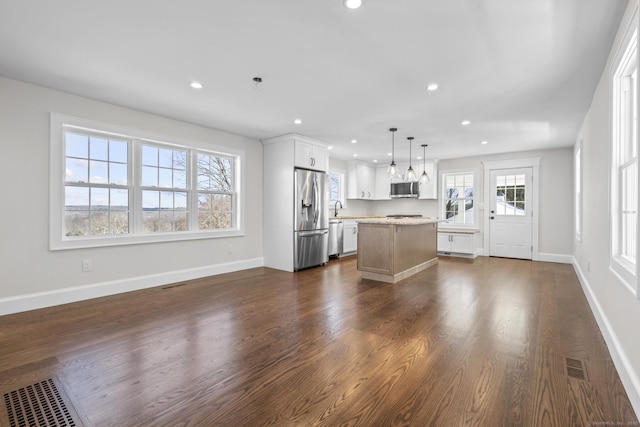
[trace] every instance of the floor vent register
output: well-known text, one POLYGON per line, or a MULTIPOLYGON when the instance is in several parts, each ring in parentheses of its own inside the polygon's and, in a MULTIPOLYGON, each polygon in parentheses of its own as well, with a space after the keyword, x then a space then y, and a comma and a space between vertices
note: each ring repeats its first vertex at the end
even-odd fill
POLYGON ((71 407, 67 405, 53 379, 49 379, 3 394, 7 410, 9 422, 9 427, 82 427, 82 423, 77 421, 77 416, 71 407))
POLYGON ((566 362, 567 374, 570 377, 581 380, 587 380, 584 366, 583 362, 577 359, 570 358, 566 358, 566 362))

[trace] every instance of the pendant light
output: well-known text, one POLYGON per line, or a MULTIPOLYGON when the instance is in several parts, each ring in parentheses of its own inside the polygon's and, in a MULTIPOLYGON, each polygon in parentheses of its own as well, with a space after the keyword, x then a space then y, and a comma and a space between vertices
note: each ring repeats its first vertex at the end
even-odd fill
POLYGON ((410 159, 409 157, 410 162, 406 177, 407 181, 414 181, 416 180, 416 176, 415 172, 412 167, 411 162, 411 149, 412 141, 415 137, 408 137, 407 139, 409 140, 410 146, 410 159))
POLYGON ((422 144, 423 150, 423 172, 420 178, 420 181, 425 184, 430 182, 430 178, 426 171, 426 148, 429 144, 422 144))
POLYGON ((396 174, 396 165, 394 159, 394 134, 397 130, 397 128, 391 128, 389 129, 392 133, 392 160, 387 170, 387 174, 390 178, 394 178, 396 174))

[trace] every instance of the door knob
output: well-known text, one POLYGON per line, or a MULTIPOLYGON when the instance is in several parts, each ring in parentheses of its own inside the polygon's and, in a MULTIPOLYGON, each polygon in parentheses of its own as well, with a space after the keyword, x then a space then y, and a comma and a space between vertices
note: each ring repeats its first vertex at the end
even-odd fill
POLYGON ((494 218, 494 216, 492 216, 489 218, 493 220, 494 218))

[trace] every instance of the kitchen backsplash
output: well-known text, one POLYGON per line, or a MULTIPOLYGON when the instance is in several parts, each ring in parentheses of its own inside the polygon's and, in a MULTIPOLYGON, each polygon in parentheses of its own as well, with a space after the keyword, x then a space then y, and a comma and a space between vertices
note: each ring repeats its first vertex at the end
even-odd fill
MULTIPOLYGON (((407 214, 420 215, 434 218, 438 217, 438 204, 437 200, 402 199, 371 201, 362 200, 350 199, 343 202, 344 208, 338 210, 338 216, 369 216, 373 215, 377 216, 381 216, 401 214, 407 214)), ((334 215, 334 204, 330 204, 330 216, 334 215)))

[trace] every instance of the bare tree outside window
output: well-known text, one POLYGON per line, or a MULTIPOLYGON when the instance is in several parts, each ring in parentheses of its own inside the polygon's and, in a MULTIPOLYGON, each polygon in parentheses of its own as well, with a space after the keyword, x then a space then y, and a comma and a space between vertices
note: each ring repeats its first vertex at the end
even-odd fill
POLYGON ((198 202, 198 229, 228 229, 233 227, 234 196, 234 159, 210 154, 198 153, 197 158, 198 202))
POLYGON ((52 128, 60 132, 52 132, 51 147, 54 156, 62 160, 51 168, 51 243, 51 249, 95 247, 135 243, 217 238, 243 234, 243 225, 238 213, 241 207, 239 172, 244 158, 244 152, 229 153, 222 151, 213 151, 210 145, 163 142, 144 130, 136 131, 137 136, 127 135, 127 131, 116 126, 52 113, 52 128))
POLYGON ((444 192, 445 196, 444 211, 444 217, 452 223, 457 224, 474 224, 474 204, 473 202, 474 194, 473 174, 445 174, 443 178, 445 183, 444 192))

